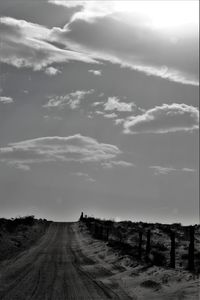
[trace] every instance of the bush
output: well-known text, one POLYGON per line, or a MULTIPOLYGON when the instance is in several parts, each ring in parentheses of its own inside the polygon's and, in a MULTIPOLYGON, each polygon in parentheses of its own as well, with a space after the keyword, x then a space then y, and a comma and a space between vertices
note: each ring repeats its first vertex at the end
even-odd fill
POLYGON ((11 233, 14 232, 15 229, 20 225, 31 226, 33 225, 35 220, 33 215, 28 216, 22 217, 21 217, 9 220, 6 220, 5 225, 7 231, 11 233))

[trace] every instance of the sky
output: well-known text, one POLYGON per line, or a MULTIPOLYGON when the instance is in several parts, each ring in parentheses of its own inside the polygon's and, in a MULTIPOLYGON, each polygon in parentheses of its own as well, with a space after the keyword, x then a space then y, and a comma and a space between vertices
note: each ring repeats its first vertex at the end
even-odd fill
POLYGON ((199 222, 198 152, 199 118, 199 12, 199 1, 104 1, 32 0, 8 0, 0 3, 1 20, 0 25, 1 42, 0 48, 0 217, 7 218, 32 214, 39 218, 44 218, 59 221, 73 221, 78 219, 82 211, 88 215, 107 219, 170 223, 194 224, 199 222))

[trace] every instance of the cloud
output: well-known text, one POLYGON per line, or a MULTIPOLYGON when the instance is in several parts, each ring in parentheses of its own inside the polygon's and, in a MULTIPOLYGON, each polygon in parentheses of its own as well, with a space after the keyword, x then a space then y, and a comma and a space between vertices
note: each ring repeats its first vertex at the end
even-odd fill
POLYGON ((98 110, 94 112, 99 115, 104 115, 104 112, 102 111, 98 111, 98 110))
POLYGON ((182 131, 190 131, 199 128, 199 110, 195 107, 184 104, 172 103, 174 104, 164 104, 160 106, 157 106, 153 108, 148 110, 144 113, 140 115, 130 117, 125 120, 123 124, 125 133, 162 133, 182 131))
POLYGON ((196 172, 196 169, 188 168, 182 168, 181 171, 186 172, 192 172, 190 173, 196 172))
POLYGON ((104 168, 113 168, 115 166, 128 167, 135 166, 133 163, 125 161, 117 161, 109 160, 111 161, 103 162, 101 163, 104 168))
POLYGON ((9 144, 5 147, 0 148, 0 161, 19 168, 21 166, 27 169, 33 164, 52 162, 61 162, 74 161, 83 163, 84 162, 94 162, 105 161, 110 160, 118 156, 121 152, 118 147, 110 144, 99 143, 98 141, 90 137, 83 136, 77 133, 76 135, 65 137, 54 136, 50 137, 42 137, 9 144))
MULTIPOLYGON (((55 62, 58 63, 72 61, 80 61, 90 63, 95 63, 96 61, 90 57, 90 55, 74 51, 74 49, 70 50, 65 49, 61 49, 53 44, 53 42, 50 37, 51 35, 51 30, 41 25, 36 24, 28 22, 24 20, 18 20, 13 18, 7 17, 2 17, 0 22, 1 42, 1 48, 0 57, 2 62, 7 63, 19 68, 24 67, 30 67, 34 70, 41 70, 55 62)), ((52 67, 51 69, 47 69, 46 72, 50 72, 52 74, 54 68, 52 67)))
POLYGON ((148 168, 154 169, 155 173, 153 174, 158 175, 162 174, 165 175, 166 175, 172 172, 172 171, 176 171, 176 169, 172 167, 168 167, 156 166, 151 166, 148 168))
POLYGON ((102 75, 102 71, 100 70, 96 70, 90 69, 92 70, 88 70, 88 72, 93 74, 97 76, 101 76, 102 75))
POLYGON ((119 116, 117 114, 113 112, 113 113, 106 114, 104 113, 106 112, 97 110, 93 112, 97 115, 101 115, 105 118, 109 119, 113 119, 119 116))
POLYGON ((91 177, 86 173, 80 172, 75 172, 77 173, 72 173, 75 175, 79 177, 83 177, 86 181, 93 182, 97 181, 91 177))
POLYGON ((116 97, 109 97, 107 101, 104 105, 104 109, 107 111, 118 110, 116 111, 125 112, 131 112, 133 108, 136 105, 132 102, 128 103, 124 102, 120 102, 120 100, 116 97))
POLYGON ((72 92, 63 96, 56 96, 53 98, 49 99, 49 101, 42 107, 49 108, 57 108, 62 109, 67 106, 68 106, 73 110, 79 108, 81 102, 85 97, 85 96, 90 94, 94 92, 94 90, 93 89, 86 91, 82 90, 78 90, 74 92, 72 92))
POLYGON ((7 164, 10 165, 12 167, 13 166, 18 169, 25 171, 30 171, 31 169, 29 165, 26 165, 22 163, 18 162, 11 162, 7 164))
POLYGON ((95 107, 103 104, 105 102, 101 101, 97 101, 99 102, 95 102, 90 105, 93 106, 95 107))
POLYGON ((53 76, 58 74, 62 72, 60 70, 53 67, 49 67, 45 69, 45 73, 50 76, 53 76))
POLYGON ((195 169, 187 168, 183 168, 179 169, 172 167, 155 166, 154 166, 149 166, 149 168, 154 170, 156 172, 153 174, 157 175, 161 175, 159 174, 166 175, 170 173, 175 171, 178 172, 186 172, 193 173, 197 171, 195 169))
POLYGON ((7 104, 9 104, 14 102, 13 99, 14 98, 4 96, 0 96, 0 103, 7 104))
POLYGON ((107 118, 116 118, 118 115, 116 113, 112 113, 110 114, 104 114, 104 117, 107 118))
POLYGON ((81 0, 77 1, 75 0, 71 1, 67 0, 48 0, 48 2, 56 5, 64 6, 69 8, 71 7, 84 6, 84 4, 88 1, 83 1, 81 0))
POLYGON ((44 115, 43 118, 47 121, 53 121, 51 120, 56 121, 61 121, 62 119, 62 117, 55 115, 56 116, 48 115, 44 115))
POLYGON ((124 123, 125 120, 123 119, 116 119, 115 122, 116 126, 117 125, 124 123))

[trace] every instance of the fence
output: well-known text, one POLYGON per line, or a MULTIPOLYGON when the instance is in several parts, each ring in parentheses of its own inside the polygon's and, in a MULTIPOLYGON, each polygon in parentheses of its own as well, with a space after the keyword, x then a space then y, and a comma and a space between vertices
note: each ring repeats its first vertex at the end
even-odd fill
MULTIPOLYGON (((91 234, 94 238, 106 241, 112 246, 121 250, 123 254, 127 254, 142 262, 156 265, 165 266, 167 265, 172 268, 176 268, 177 258, 177 246, 179 246, 181 242, 179 238, 180 227, 184 233, 186 230, 186 236, 188 236, 187 243, 189 243, 187 254, 182 255, 182 259, 185 264, 185 268, 192 272, 197 271, 195 267, 195 226, 183 227, 179 224, 167 225, 169 224, 151 224, 139 222, 139 223, 125 222, 125 225, 108 220, 102 220, 89 217, 82 215, 80 219, 86 226, 91 234), (159 240, 165 240, 167 234, 169 241, 167 248, 164 244, 160 243, 155 244, 154 240, 155 232, 157 227, 160 227, 163 234, 159 240), (131 242, 128 240, 131 236, 131 229, 135 236, 135 240, 131 242), (129 224, 129 230, 127 230, 127 223, 129 224), (169 256, 168 263, 166 257, 169 256)), ((179 259, 179 266, 182 265, 180 258, 179 259)))

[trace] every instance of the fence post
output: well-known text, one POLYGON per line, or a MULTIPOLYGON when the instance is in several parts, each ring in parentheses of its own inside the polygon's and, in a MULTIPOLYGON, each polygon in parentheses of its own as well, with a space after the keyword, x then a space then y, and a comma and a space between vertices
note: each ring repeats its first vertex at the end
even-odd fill
POLYGON ((151 245, 150 246, 151 240, 151 233, 150 228, 147 232, 147 236, 146 249, 146 262, 150 261, 149 260, 149 257, 151 245))
POLYGON ((171 231, 170 236, 171 240, 171 244, 170 259, 170 264, 171 268, 175 268, 175 232, 173 231, 171 231))
POLYGON ((143 235, 142 231, 139 231, 139 239, 138 252, 138 256, 139 260, 141 260, 142 254, 142 235, 143 235))
POLYGON ((194 226, 190 226, 190 241, 189 245, 188 258, 188 268, 190 271, 194 271, 194 226))
POLYGON ((109 238, 109 226, 107 226, 106 229, 106 239, 108 242, 109 238))

